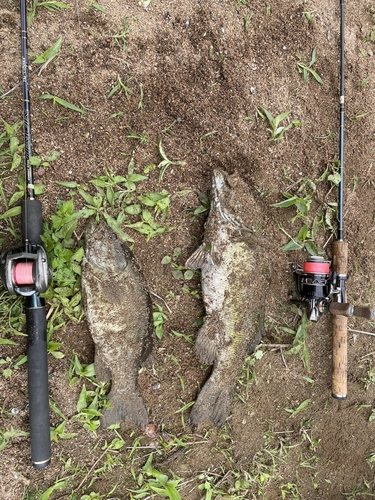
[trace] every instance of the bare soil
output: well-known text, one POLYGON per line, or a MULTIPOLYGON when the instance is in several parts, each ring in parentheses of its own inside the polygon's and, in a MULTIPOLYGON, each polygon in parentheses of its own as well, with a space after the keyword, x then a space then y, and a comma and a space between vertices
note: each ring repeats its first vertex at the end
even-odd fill
MULTIPOLYGON (((338 156, 339 100, 339 1, 305 1, 237 2, 233 0, 153 0, 147 8, 133 2, 100 1, 105 13, 81 0, 68 0, 71 8, 53 13, 40 6, 29 30, 29 53, 40 54, 63 36, 62 50, 40 75, 31 75, 32 130, 34 154, 43 155, 53 149, 61 152, 59 159, 38 176, 47 186, 41 199, 45 217, 55 213, 57 200, 65 200, 68 192, 54 182, 72 180, 83 183, 109 169, 124 175, 131 156, 139 173, 147 164, 161 162, 156 145, 160 136, 169 159, 186 161, 184 166, 169 166, 160 185, 157 171, 152 172, 146 188, 155 192, 165 188, 173 196, 167 222, 175 230, 147 242, 143 236, 134 233, 134 253, 146 277, 153 299, 167 315, 163 338, 156 341, 154 369, 144 369, 138 380, 151 418, 164 438, 189 436, 193 445, 156 454, 153 465, 172 477, 172 473, 183 479, 180 496, 188 500, 204 498, 198 475, 205 473, 226 492, 213 498, 229 498, 237 477, 247 471, 254 480, 239 498, 282 498, 323 499, 364 498, 375 493, 374 472, 368 459, 375 451, 374 422, 369 421, 375 398, 375 384, 366 389, 363 380, 374 363, 373 337, 350 331, 348 346, 348 398, 341 403, 331 397, 331 327, 328 313, 309 327, 307 344, 311 362, 310 373, 297 355, 289 356, 273 344, 290 344, 294 338, 280 328, 297 329, 300 319, 290 310, 289 291, 294 287, 290 264, 304 261, 308 253, 272 251, 268 257, 272 270, 263 357, 255 362, 256 380, 247 389, 239 383, 230 418, 221 429, 192 428, 178 410, 195 399, 211 368, 199 364, 192 345, 172 330, 194 337, 199 329, 193 324, 203 313, 203 302, 183 292, 184 283, 173 278, 170 267, 160 262, 178 246, 183 250, 178 262, 181 266, 202 241, 205 216, 192 217, 192 211, 199 206, 199 193, 209 193, 212 170, 218 167, 230 173, 237 171, 264 203, 264 220, 254 221, 279 248, 289 240, 276 223, 295 237, 304 221, 291 222, 296 209, 276 209, 270 205, 282 200, 284 191, 296 194, 305 176, 316 182, 338 156), (298 120, 305 125, 291 128, 280 142, 271 141, 267 124, 256 111, 261 106, 275 115, 291 111, 284 123, 298 120), (306 84, 297 70, 298 55, 308 65, 314 47, 318 56, 313 67, 324 81, 322 86, 310 75, 306 84), (38 98, 45 92, 92 110, 84 116, 38 98), (128 97, 119 92, 107 98, 120 76, 133 92, 128 97), (123 18, 130 24, 125 46, 115 44, 113 36, 123 31, 123 18), (307 410, 293 415, 284 409, 295 409, 306 399, 312 400, 307 410), (145 143, 128 138, 129 129, 148 135, 145 143), (271 478, 255 484, 255 478, 275 464, 271 478), (313 11, 313 24, 304 13, 313 11)), ((52 444, 53 464, 38 472, 31 467, 28 437, 13 438, 0 454, 0 497, 5 500, 21 499, 25 489, 44 491, 59 479, 74 476, 67 488, 54 492, 50 498, 67 498, 75 488, 77 498, 94 491, 106 498, 130 499, 127 488, 137 488, 129 470, 132 464, 136 474, 161 441, 143 435, 140 429, 123 426, 119 431, 128 446, 113 456, 114 464, 102 474, 93 472, 104 464, 103 445, 114 437, 113 431, 99 429, 95 435, 73 420, 81 385, 68 385, 67 370, 74 350, 84 364, 94 362, 94 347, 85 322, 69 322, 55 334, 55 340, 63 343, 64 359, 49 358, 50 394, 59 409, 68 417, 66 432, 76 432, 76 437, 52 444), (131 458, 130 451, 135 438, 141 436, 142 447, 131 458), (108 494, 117 483, 116 492, 108 494)), ((374 186, 372 168, 375 157, 373 112, 375 108, 374 44, 369 39, 373 24, 369 2, 362 0, 346 4, 346 93, 345 236, 349 245, 348 299, 355 304, 374 304, 374 186)), ((6 92, 20 81, 20 37, 19 6, 14 0, 0 0, 0 85, 6 92)), ((26 369, 24 365, 9 378, 0 377, 0 431, 14 429, 28 431, 26 369)), ((11 124, 22 120, 22 96, 19 88, 0 102, 1 117, 11 124)), ((337 191, 326 181, 318 184, 310 212, 323 214, 327 201, 336 201, 337 191)), ((315 241, 331 258, 331 233, 320 231, 315 241)), ((19 347, 1 346, 1 357, 17 358, 25 349, 25 341, 19 347)), ((373 324, 350 318, 350 329, 372 331, 373 324)), ((59 425, 61 418, 52 411, 51 426, 59 425)), ((75 203, 78 210, 84 203, 77 195, 75 203)))

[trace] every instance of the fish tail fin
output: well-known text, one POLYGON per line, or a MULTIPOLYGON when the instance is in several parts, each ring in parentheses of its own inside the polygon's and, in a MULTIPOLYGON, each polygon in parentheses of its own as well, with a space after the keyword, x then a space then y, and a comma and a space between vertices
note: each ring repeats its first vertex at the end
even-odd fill
POLYGON ((132 391, 132 393, 116 394, 112 396, 110 393, 108 400, 110 407, 103 410, 101 420, 101 425, 106 428, 107 427, 122 422, 131 423, 143 427, 148 424, 148 414, 141 395, 136 391, 132 391))
POLYGON ((232 399, 232 389, 220 386, 211 376, 208 380, 199 394, 191 412, 189 421, 193 424, 197 424, 210 421, 217 425, 221 426, 229 415, 229 411, 232 399))

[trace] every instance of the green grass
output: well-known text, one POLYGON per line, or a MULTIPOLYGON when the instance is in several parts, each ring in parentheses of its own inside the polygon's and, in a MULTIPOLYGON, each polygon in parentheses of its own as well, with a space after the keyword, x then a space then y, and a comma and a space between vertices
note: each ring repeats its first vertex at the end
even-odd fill
POLYGON ((271 139, 276 142, 278 142, 284 139, 286 132, 290 130, 294 127, 299 127, 304 125, 304 123, 297 120, 294 120, 286 125, 280 125, 289 116, 290 112, 285 112, 280 114, 275 117, 267 110, 263 107, 258 107, 257 110, 258 114, 263 120, 267 121, 270 127, 271 128, 266 129, 270 132, 271 139))

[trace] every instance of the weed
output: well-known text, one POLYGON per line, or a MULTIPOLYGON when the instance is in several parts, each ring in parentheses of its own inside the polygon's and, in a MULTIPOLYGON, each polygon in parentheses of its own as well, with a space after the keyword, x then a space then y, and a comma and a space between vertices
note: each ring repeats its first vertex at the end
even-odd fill
POLYGON ((200 149, 203 150, 203 141, 207 138, 213 135, 219 133, 215 130, 210 132, 209 132, 203 135, 199 138, 200 149))
POLYGON ((115 86, 112 88, 107 97, 108 99, 112 97, 115 93, 119 92, 123 92, 125 95, 128 100, 131 94, 132 94, 132 90, 130 88, 127 84, 131 81, 131 78, 127 79, 124 83, 120 77, 118 77, 115 86))
POLYGON ((29 436, 29 433, 24 431, 19 430, 15 430, 12 426, 9 430, 0 431, 0 451, 2 451, 12 439, 20 437, 25 437, 29 436))
POLYGON ((0 135, 0 167, 5 167, 1 172, 15 171, 21 163, 24 146, 18 138, 21 132, 22 122, 18 122, 13 125, 8 124, 5 120, 2 120, 5 130, 0 135))
POLYGON ((299 308, 298 313, 301 318, 301 322, 296 332, 290 331, 294 336, 292 347, 284 354, 293 355, 298 354, 302 360, 305 367, 309 373, 310 369, 310 358, 307 345, 307 330, 310 323, 307 319, 306 311, 304 309, 303 313, 299 308))
POLYGON ((168 159, 165 152, 163 147, 161 138, 159 138, 158 143, 158 150, 159 154, 162 159, 162 160, 158 165, 159 170, 160 168, 159 181, 160 182, 161 182, 167 168, 172 165, 179 166, 183 166, 187 162, 181 161, 173 161, 168 159))
POLYGON ((63 39, 61 35, 60 38, 48 49, 36 58, 33 62, 35 64, 44 64, 50 61, 56 57, 59 52, 61 48, 63 39))
POLYGON ((163 329, 165 321, 167 318, 166 314, 164 313, 162 308, 160 305, 156 304, 154 307, 153 314, 153 319, 155 330, 155 331, 157 338, 161 340, 163 336, 163 329))
POLYGON ((302 62, 302 58, 298 56, 297 57, 298 61, 297 64, 297 68, 299 72, 299 73, 303 75, 303 82, 307 82, 310 73, 319 84, 323 84, 323 82, 321 78, 318 73, 314 70, 312 68, 316 61, 316 49, 314 48, 312 52, 311 59, 308 65, 302 62))
MULTIPOLYGON (((246 397, 251 384, 257 384, 257 377, 255 367, 257 361, 261 359, 264 355, 264 351, 257 349, 252 355, 248 356, 245 360, 238 380, 238 384, 244 388, 246 392, 246 397)), ((245 403, 246 401, 241 394, 237 394, 240 400, 245 403)))
POLYGON ((136 490, 132 489, 128 489, 131 499, 145 498, 146 496, 149 498, 153 498, 154 494, 169 498, 171 500, 182 500, 177 488, 179 484, 182 480, 174 475, 174 479, 171 479, 165 474, 152 467, 153 453, 151 453, 146 463, 142 468, 141 472, 137 478, 133 472, 134 480, 138 482, 139 489, 136 490))
POLYGON ((189 335, 175 331, 176 330, 171 330, 171 333, 169 334, 173 335, 178 338, 182 338, 188 342, 188 343, 193 344, 194 344, 194 340, 192 339, 192 335, 189 335))
POLYGON ((360 381, 363 382, 365 390, 367 391, 370 387, 371 386, 375 384, 375 367, 371 366, 369 366, 367 370, 367 376, 363 378, 360 378, 360 381))
POLYGON ((0 361, 0 366, 4 366, 3 367, 2 375, 6 378, 10 378, 14 370, 16 370, 27 361, 27 356, 25 355, 20 355, 15 361, 12 357, 1 358, 0 361))
POLYGON ((183 266, 177 264, 177 261, 181 255, 182 252, 180 247, 176 247, 173 252, 172 256, 168 255, 162 258, 161 265, 170 265, 172 269, 172 275, 175 279, 180 280, 190 280, 195 276, 196 271, 188 269, 188 270, 183 266))
POLYGON ((49 94, 43 94, 39 99, 52 100, 53 104, 58 104, 67 109, 78 112, 78 113, 83 114, 87 113, 87 109, 83 109, 78 107, 71 103, 63 99, 53 95, 49 94))
POLYGON ((210 207, 210 197, 205 193, 199 192, 198 194, 198 198, 200 202, 200 204, 197 208, 192 211, 193 216, 193 220, 199 215, 205 214, 209 211, 210 207))
POLYGON ((268 16, 270 16, 272 12, 271 7, 269 4, 262 4, 262 6, 263 6, 265 10, 265 14, 268 16))
POLYGON ((360 89, 361 88, 364 88, 367 84, 371 78, 371 75, 361 81, 359 84, 360 89))
POLYGON ((116 34, 112 36, 113 41, 113 45, 116 46, 116 45, 121 46, 122 44, 122 50, 124 51, 126 50, 127 42, 127 38, 129 34, 130 30, 129 24, 127 19, 125 16, 123 19, 123 31, 116 34))
POLYGON ((87 13, 88 12, 93 9, 97 10, 103 13, 107 13, 106 12, 103 6, 99 5, 101 4, 95 2, 95 0, 89 0, 89 5, 87 9, 87 13))
POLYGON ((130 129, 129 128, 127 138, 129 138, 137 140, 142 144, 146 143, 148 141, 148 137, 146 135, 144 130, 142 134, 139 134, 130 129))
POLYGON ((245 33, 248 33, 249 31, 249 26, 251 21, 253 17, 253 12, 251 12, 250 15, 246 16, 243 17, 243 24, 245 33))
POLYGON ((271 138, 275 142, 283 140, 285 133, 289 130, 294 127, 298 127, 304 125, 304 123, 297 120, 294 120, 286 126, 280 126, 280 123, 284 120, 289 116, 290 112, 286 112, 280 114, 274 118, 271 113, 264 108, 260 106, 257 110, 258 114, 262 119, 267 120, 271 128, 267 129, 270 132, 271 138))
POLYGON ((301 412, 307 409, 311 402, 311 399, 307 399, 303 401, 297 408, 293 409, 288 408, 284 408, 286 412, 290 413, 291 416, 295 416, 299 414, 301 412))
POLYGON ((183 428, 185 429, 185 412, 194 405, 194 401, 192 401, 186 404, 184 403, 183 402, 183 406, 174 413, 179 414, 181 415, 181 423, 183 428))
POLYGON ((248 4, 248 0, 237 0, 236 3, 236 8, 239 12, 240 9, 248 4))
POLYGON ((315 22, 313 16, 313 12, 314 14, 315 10, 311 11, 304 11, 303 14, 307 19, 310 22, 308 23, 314 24, 315 22))
POLYGON ((59 1, 52 0, 48 0, 40 2, 39 0, 33 0, 32 7, 27 9, 29 10, 28 19, 28 24, 30 25, 35 17, 37 8, 42 7, 51 12, 57 12, 60 10, 64 9, 68 9, 72 8, 69 5, 59 1))
POLYGON ((146 175, 134 173, 134 160, 131 159, 128 166, 128 174, 124 176, 117 175, 110 170, 105 170, 105 174, 101 176, 94 176, 89 183, 96 188, 96 195, 90 194, 89 187, 75 182, 59 182, 58 184, 72 189, 76 189, 85 201, 85 208, 81 210, 77 217, 86 217, 95 216, 97 221, 104 218, 113 231, 125 242, 134 243, 133 239, 123 230, 121 226, 132 229, 147 236, 147 240, 173 229, 172 227, 159 224, 156 219, 160 216, 163 222, 167 216, 170 203, 170 195, 164 190, 160 193, 146 193, 136 196, 137 184, 147 179, 146 175), (150 212, 149 208, 153 208, 154 216, 150 212))

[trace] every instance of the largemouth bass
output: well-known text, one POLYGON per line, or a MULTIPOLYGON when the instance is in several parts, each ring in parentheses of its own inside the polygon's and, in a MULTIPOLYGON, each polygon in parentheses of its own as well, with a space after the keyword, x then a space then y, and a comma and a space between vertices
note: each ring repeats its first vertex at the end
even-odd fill
POLYGON ((146 361, 151 354, 153 343, 152 305, 145 281, 132 253, 125 243, 119 240, 106 223, 96 225, 95 220, 90 220, 86 232, 85 256, 82 268, 82 286, 85 311, 91 335, 95 344, 95 372, 98 380, 103 382, 111 380, 111 387, 108 398, 111 407, 104 410, 100 423, 105 427, 123 421, 142 426, 148 425, 148 414, 137 385, 138 372, 142 363, 146 361))
POLYGON ((201 280, 203 299, 206 315, 196 341, 196 350, 201 363, 213 365, 212 373, 200 392, 191 412, 190 421, 196 423, 211 421, 220 426, 228 416, 238 377, 245 358, 259 344, 264 328, 264 301, 268 286, 265 253, 265 248, 270 245, 259 237, 256 228, 263 219, 261 207, 255 201, 249 187, 235 174, 230 176, 220 169, 213 172, 210 213, 205 226, 204 241, 187 261, 185 267, 192 269, 201 269, 201 280))

